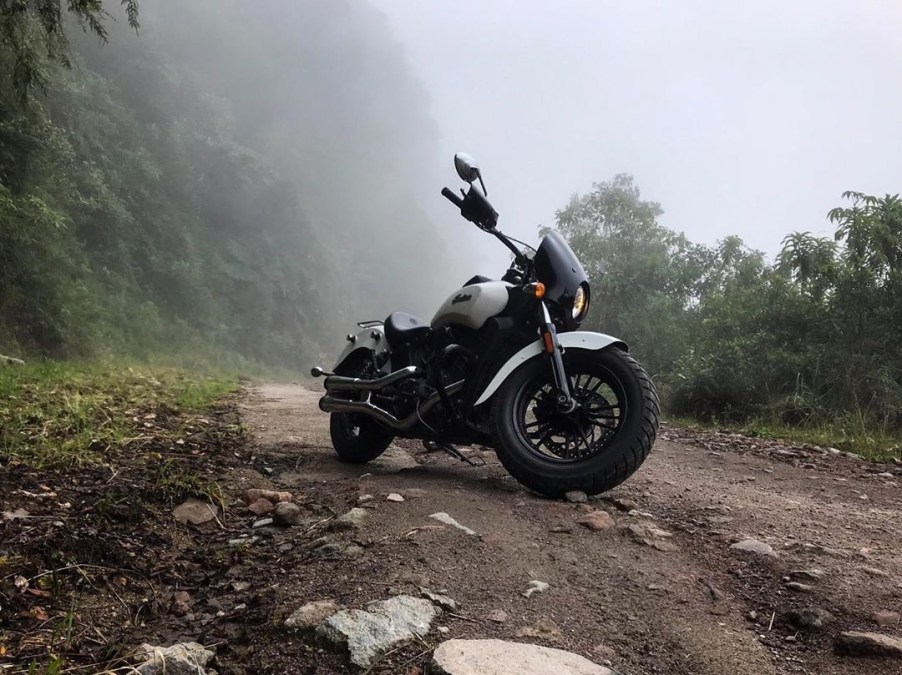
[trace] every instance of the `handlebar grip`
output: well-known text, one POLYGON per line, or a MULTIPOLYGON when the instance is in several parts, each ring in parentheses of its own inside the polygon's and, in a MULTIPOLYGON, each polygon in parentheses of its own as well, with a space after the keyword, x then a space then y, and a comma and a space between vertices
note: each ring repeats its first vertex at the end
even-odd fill
POLYGON ((445 186, 440 193, 460 209, 463 205, 463 199, 457 196, 452 190, 445 186))

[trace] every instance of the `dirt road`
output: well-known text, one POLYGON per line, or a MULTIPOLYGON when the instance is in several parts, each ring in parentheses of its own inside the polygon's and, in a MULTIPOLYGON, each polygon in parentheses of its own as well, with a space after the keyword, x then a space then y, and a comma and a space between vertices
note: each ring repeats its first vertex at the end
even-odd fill
MULTIPOLYGON (((401 442, 369 466, 348 466, 337 462, 328 440, 327 417, 316 409, 317 393, 299 386, 270 384, 255 389, 241 408, 267 472, 243 471, 231 477, 236 488, 266 485, 294 492, 336 514, 356 506, 360 495, 372 495, 366 525, 348 538, 356 542, 354 554, 310 557, 283 570, 278 590, 285 610, 319 598, 334 598, 350 608, 420 586, 444 590, 461 605, 457 615, 442 618, 448 634, 390 657, 376 672, 405 672, 425 660, 433 643, 446 637, 494 637, 527 641, 574 651, 629 675, 644 673, 735 675, 771 673, 902 673, 902 659, 837 656, 833 645, 840 632, 852 630, 902 635, 897 612, 902 611, 902 466, 877 464, 821 451, 728 435, 664 428, 649 460, 631 480, 602 499, 580 504, 538 498, 511 480, 490 453, 480 453, 487 465, 476 469, 442 454, 425 453, 417 444, 401 442), (730 545, 751 538, 773 547, 773 556, 735 549, 730 545), (428 517, 442 511, 477 533, 474 537, 428 517), (577 521, 600 509, 614 520, 596 518, 602 529, 593 530, 577 521), (807 618, 826 615, 804 609, 824 610, 832 616, 822 628, 801 628, 807 618), (533 579, 546 582, 549 589, 527 598, 522 594, 533 579), (407 495, 402 503, 385 500, 389 493, 407 495)), ((273 643, 257 661, 282 672, 344 672, 344 661, 298 639, 273 643)))

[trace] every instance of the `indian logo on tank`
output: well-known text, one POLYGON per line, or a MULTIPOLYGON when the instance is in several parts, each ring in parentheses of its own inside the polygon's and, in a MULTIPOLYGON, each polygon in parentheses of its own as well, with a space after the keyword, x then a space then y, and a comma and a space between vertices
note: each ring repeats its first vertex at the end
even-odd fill
POLYGON ((466 302, 472 299, 472 294, 457 294, 452 301, 452 306, 463 302, 466 302))

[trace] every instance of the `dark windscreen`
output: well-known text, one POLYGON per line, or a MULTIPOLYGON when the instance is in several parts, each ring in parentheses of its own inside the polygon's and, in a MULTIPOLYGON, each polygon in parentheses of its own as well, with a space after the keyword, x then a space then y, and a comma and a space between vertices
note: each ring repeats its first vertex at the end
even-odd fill
POLYGON ((573 297, 577 287, 582 283, 587 281, 587 276, 579 261, 565 240, 559 233, 552 231, 543 240, 535 256, 535 262, 537 279, 546 286, 545 297, 556 302, 561 302, 573 297))

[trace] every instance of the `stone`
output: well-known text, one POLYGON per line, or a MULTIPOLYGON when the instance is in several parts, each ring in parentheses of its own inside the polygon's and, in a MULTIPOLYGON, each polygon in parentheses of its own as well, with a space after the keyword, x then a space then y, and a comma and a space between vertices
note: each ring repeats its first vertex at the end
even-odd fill
POLYGON ((790 571, 789 576, 793 581, 819 581, 824 575, 824 571, 817 569, 802 569, 790 571))
POLYGON ((525 626, 520 628, 515 632, 515 636, 520 638, 541 639, 553 642, 563 642, 564 638, 563 634, 558 626, 552 621, 541 617, 534 626, 525 626))
POLYGON ((503 623, 507 620, 508 616, 504 610, 500 609, 493 609, 486 615, 486 619, 496 623, 503 623))
POLYGON ((365 553, 365 549, 358 544, 350 543, 343 549, 342 554, 344 557, 352 559, 357 558, 361 556, 365 553))
POLYGON ((284 526, 293 526, 297 525, 301 522, 303 515, 301 508, 296 504, 289 502, 281 502, 275 505, 273 513, 273 520, 276 524, 284 526))
POLYGON ((558 525, 553 527, 548 530, 552 533, 556 533, 571 534, 574 530, 573 526, 567 525, 558 525))
POLYGON ((169 612, 177 616, 184 616, 191 612, 191 599, 189 594, 185 591, 179 591, 173 594, 169 612))
POLYGON ((531 580, 528 588, 520 594, 527 598, 531 597, 535 593, 541 593, 545 591, 549 588, 549 584, 545 582, 537 580, 531 580))
POLYGON ((357 504, 363 504, 374 500, 374 496, 370 494, 361 494, 357 499, 357 504))
POLYGON ((266 515, 272 512, 275 508, 272 502, 266 499, 261 498, 249 504, 247 508, 253 513, 258 516, 266 515))
POLYGON ((318 625, 341 609, 332 599, 325 599, 308 603, 296 610, 285 620, 284 624, 286 628, 293 631, 306 632, 311 632, 315 630, 318 625))
POLYGON ((273 518, 264 518, 254 522, 251 527, 255 529, 268 526, 273 524, 273 518))
POLYGON ((363 524, 368 514, 366 509, 356 507, 343 514, 333 521, 331 528, 334 530, 348 530, 358 528, 363 524))
POLYGON ((902 658, 902 639, 882 634, 850 631, 841 633, 835 643, 835 648, 838 653, 854 656, 869 656, 902 658))
POLYGON ((249 505, 261 499, 265 499, 273 503, 284 502, 289 502, 293 500, 293 493, 282 491, 276 491, 265 489, 251 488, 246 491, 245 496, 245 503, 249 505))
POLYGON ((785 588, 798 592, 807 593, 812 591, 813 587, 811 585, 793 581, 785 583, 785 588))
POLYGON ((588 498, 585 492, 581 491, 570 491, 564 494, 566 501, 573 503, 584 503, 588 501, 588 498))
POLYGON ((458 607, 458 603, 447 595, 433 592, 426 588, 421 587, 420 590, 422 596, 441 608, 452 612, 456 611, 458 607))
POLYGON ((873 613, 871 619, 881 627, 896 625, 900 622, 900 615, 898 612, 885 610, 881 610, 873 613))
POLYGON ((672 537, 672 534, 650 523, 641 522, 628 525, 627 530, 632 537, 637 542, 661 551, 675 551, 679 548, 668 539, 672 537))
POLYGON ((450 628, 446 626, 439 626, 438 625, 437 630, 439 633, 444 635, 450 633, 450 628))
POLYGON ((733 544, 729 548, 738 550, 767 556, 776 557, 777 555, 773 548, 769 545, 756 539, 749 538, 733 544))
POLYGON ((401 491, 401 494, 407 499, 415 499, 424 497, 427 493, 426 489, 416 488, 409 488, 401 491))
POLYGON ((464 526, 457 521, 448 514, 444 512, 438 512, 428 516, 433 519, 461 530, 467 534, 473 536, 477 534, 474 530, 464 526))
POLYGON ((209 503, 194 499, 189 499, 173 509, 172 514, 176 521, 183 524, 202 525, 213 521, 217 516, 217 509, 209 503))
POLYGON ((386 498, 387 501, 396 502, 400 503, 405 501, 405 498, 401 494, 395 493, 389 493, 386 498))
POLYGON ((547 675, 552 672, 558 675, 615 675, 613 671, 576 654, 553 648, 494 639, 478 639, 474 640, 452 639, 440 644, 433 654, 428 672, 437 675, 509 675, 513 673, 520 675, 547 675))
POLYGON ((829 611, 816 607, 807 607, 799 610, 793 610, 787 613, 787 619, 795 628, 812 631, 821 630, 834 621, 834 617, 829 611))
POLYGON ((317 639, 323 644, 349 652, 350 662, 363 669, 368 669, 384 654, 397 646, 417 637, 423 637, 429 632, 432 623, 440 612, 430 601, 405 595, 399 595, 388 600, 369 603, 366 611, 357 609, 339 611, 323 621, 316 630, 317 639))
POLYGON ((614 519, 607 512, 599 510, 588 513, 582 516, 575 521, 593 531, 599 531, 609 529, 615 526, 614 519))
POLYGON ((877 568, 871 567, 860 567, 861 571, 870 576, 881 578, 887 578, 891 575, 885 571, 877 568))
POLYGON ((408 470, 418 469, 420 465, 411 455, 396 445, 391 445, 378 457, 367 464, 372 472, 378 474, 393 474, 408 470))
POLYGON ((139 649, 138 656, 147 659, 135 669, 141 675, 203 675, 207 673, 205 666, 214 657, 214 652, 208 650, 198 643, 192 642, 178 643, 168 647, 150 645, 145 643, 139 649))

